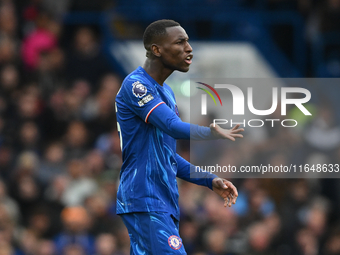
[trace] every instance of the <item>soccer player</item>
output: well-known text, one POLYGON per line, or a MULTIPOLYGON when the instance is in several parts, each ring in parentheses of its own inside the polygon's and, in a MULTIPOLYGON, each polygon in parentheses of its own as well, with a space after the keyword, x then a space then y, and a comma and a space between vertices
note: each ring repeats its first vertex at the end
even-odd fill
POLYGON ((160 20, 150 24, 145 30, 143 39, 147 58, 143 66, 138 68, 126 77, 116 98, 117 127, 119 132, 123 158, 123 162, 120 174, 120 183, 117 196, 117 214, 120 214, 128 230, 131 244, 131 254, 163 255, 170 254, 186 254, 179 233, 179 214, 177 177, 196 184, 208 187, 225 199, 225 206, 235 203, 238 195, 237 190, 232 183, 211 173, 201 173, 201 178, 190 178, 190 164, 176 153, 176 139, 191 139, 200 140, 221 138, 233 140, 243 137, 240 132, 244 130, 236 126, 230 130, 217 126, 204 127, 182 122, 178 115, 178 111, 173 91, 164 81, 176 70, 183 72, 188 72, 193 56, 186 32, 177 22, 170 20, 160 20))

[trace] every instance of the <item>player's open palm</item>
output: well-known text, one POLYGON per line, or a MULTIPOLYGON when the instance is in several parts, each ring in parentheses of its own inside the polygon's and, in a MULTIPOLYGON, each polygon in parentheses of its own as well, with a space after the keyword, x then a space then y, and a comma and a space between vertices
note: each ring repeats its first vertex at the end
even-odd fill
POLYGON ((210 128, 215 137, 223 139, 229 139, 233 141, 235 141, 236 138, 243 138, 243 135, 239 133, 243 131, 245 130, 243 128, 239 128, 240 126, 240 124, 238 124, 231 129, 224 129, 219 126, 220 125, 214 124, 210 124, 210 128))
POLYGON ((224 199, 224 206, 227 207, 227 206, 231 207, 232 204, 235 204, 238 196, 238 193, 236 188, 231 182, 226 180, 227 179, 219 178, 215 178, 212 183, 213 191, 219 195, 224 199))

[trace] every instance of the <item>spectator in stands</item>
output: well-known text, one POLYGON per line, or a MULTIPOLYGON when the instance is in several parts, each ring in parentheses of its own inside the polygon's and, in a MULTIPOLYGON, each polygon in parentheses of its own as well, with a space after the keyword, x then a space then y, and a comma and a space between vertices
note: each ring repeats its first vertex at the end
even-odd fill
POLYGON ((114 100, 117 93, 120 87, 120 80, 117 75, 111 74, 107 74, 102 77, 99 89, 94 97, 90 97, 84 106, 83 115, 88 124, 88 126, 92 133, 94 137, 98 137, 101 134, 110 132, 116 125, 116 121, 114 104, 114 100))
POLYGON ((39 13, 35 21, 36 29, 29 34, 24 40, 22 46, 22 56, 25 66, 28 71, 33 71, 37 69, 39 62, 40 54, 50 51, 56 48, 58 43, 58 39, 56 34, 52 31, 50 26, 52 23, 52 21, 48 14, 43 12, 39 13))
POLYGON ((79 97, 82 103, 83 103, 88 99, 91 94, 91 86, 88 81, 79 79, 74 81, 71 89, 72 93, 73 93, 78 97, 79 97))
POLYGON ((78 245, 70 244, 71 245, 67 245, 64 249, 62 253, 62 255, 85 255, 88 253, 86 253, 84 248, 82 246, 78 245))
POLYGON ((17 150, 18 152, 27 151, 34 151, 38 153, 40 152, 41 143, 40 142, 40 133, 38 127, 35 122, 31 121, 25 121, 21 126, 19 130, 17 146, 17 150))
POLYGON ((65 135, 65 145, 66 159, 68 160, 76 158, 84 158, 87 153, 89 148, 88 147, 89 134, 87 129, 83 122, 79 121, 72 121, 69 125, 67 131, 65 135))
POLYGON ((66 81, 64 73, 65 71, 65 57, 64 52, 61 48, 57 47, 50 50, 51 51, 42 52, 40 55, 37 66, 36 78, 39 84, 40 89, 42 94, 45 98, 49 98, 54 91, 58 88, 66 87, 66 81))
POLYGON ((38 169, 38 165, 39 161, 38 157, 35 153, 29 152, 24 152, 18 157, 17 164, 18 164, 13 175, 12 174, 11 182, 9 182, 10 188, 9 193, 18 203, 24 224, 27 224, 30 213, 34 208, 42 202, 42 188, 35 175, 36 170, 38 169))
POLYGON ((246 254, 255 255, 259 254, 264 255, 269 255, 274 254, 272 250, 271 249, 271 242, 273 238, 273 236, 269 229, 268 229, 266 224, 263 222, 257 222, 250 226, 250 227, 248 231, 248 236, 249 252, 246 254))
POLYGON ((74 120, 80 120, 82 116, 81 117, 81 112, 83 101, 82 96, 76 93, 74 90, 70 89, 71 90, 67 90, 65 94, 64 93, 65 106, 68 110, 68 114, 67 115, 69 119, 74 120))
POLYGON ((205 232, 205 236, 204 239, 206 247, 206 249, 209 255, 223 255, 227 254, 227 236, 225 231, 224 230, 217 227, 214 227, 205 232))
POLYGON ((183 243, 184 244, 186 248, 186 253, 191 254, 199 248, 198 242, 199 234, 200 234, 199 225, 198 221, 194 220, 194 216, 188 216, 181 220, 181 235, 183 243))
POLYGON ((5 182, 2 181, 4 180, 0 180, 0 204, 5 207, 11 217, 11 218, 14 223, 19 223, 20 218, 21 220, 21 215, 19 209, 18 203, 7 194, 7 188, 5 182))
POLYGON ((13 162, 12 162, 14 155, 13 151, 10 146, 1 145, 0 148, 0 176, 3 180, 7 181, 9 180, 11 175, 13 174, 12 171, 13 166, 12 165, 13 162))
POLYGON ((40 164, 39 169, 37 173, 39 179, 44 185, 48 185, 52 183, 53 179, 59 175, 62 175, 67 173, 66 168, 65 157, 65 153, 63 144, 59 142, 53 142, 48 145, 44 151, 44 156, 40 164))
POLYGON ((66 66, 67 76, 69 81, 73 82, 74 80, 81 79, 87 80, 91 85, 91 90, 94 91, 99 80, 105 73, 109 72, 107 62, 105 58, 101 52, 96 38, 94 33, 91 29, 86 27, 83 27, 78 29, 75 35, 74 42, 74 46, 67 55, 67 62, 66 66))
POLYGON ((57 251, 57 255, 72 255, 78 254, 93 255, 95 251, 95 241, 94 237, 88 234, 88 229, 90 226, 90 218, 87 212, 83 207, 79 206, 80 207, 67 207, 62 211, 61 216, 63 223, 64 228, 63 228, 62 232, 57 235, 55 239, 54 238, 57 251))
POLYGON ((95 179, 97 176, 101 176, 99 175, 106 170, 105 160, 103 154, 98 150, 91 150, 86 156, 85 160, 87 165, 89 169, 90 176, 94 177, 95 179))
POLYGON ((53 242, 53 241, 45 239, 41 239, 38 244, 37 247, 36 255, 56 255, 56 251, 55 246, 53 242))
POLYGON ((9 36, 7 37, 15 38, 17 30, 17 18, 15 12, 15 7, 12 1, 4 1, 1 3, 0 12, 0 38, 4 36, 9 36))
POLYGON ((287 191, 286 195, 281 204, 280 213, 282 221, 282 227, 283 243, 290 244, 293 242, 294 236, 297 231, 302 225, 302 223, 306 209, 311 200, 313 199, 314 195, 311 189, 312 185, 307 181, 303 179, 298 179, 288 183, 287 186, 290 187, 287 191))
POLYGON ((109 233, 105 233, 98 235, 98 237, 96 239, 96 254, 94 255, 122 255, 122 253, 118 252, 117 245, 117 241, 115 236, 109 233))
POLYGON ((17 51, 15 42, 13 39, 6 37, 0 40, 0 65, 16 63, 17 61, 17 51))
POLYGON ((18 63, 19 61, 17 53, 16 53, 19 43, 16 39, 17 34, 17 23, 18 25, 15 9, 14 3, 11 1, 2 1, 0 5, 0 66, 4 64, 11 64, 18 63))
POLYGON ((340 231, 339 224, 336 224, 336 225, 332 227, 331 234, 327 240, 324 249, 324 254, 327 255, 335 255, 340 254, 340 231))
POLYGON ((102 152, 105 157, 105 161, 108 166, 108 168, 119 172, 120 167, 122 163, 121 158, 120 139, 119 141, 118 131, 114 128, 113 128, 110 133, 105 133, 103 134, 98 137, 95 143, 96 148, 102 152))
POLYGON ((78 159, 78 160, 74 159, 69 161, 67 168, 68 168, 68 173, 70 177, 70 181, 61 195, 61 199, 62 203, 66 206, 78 206, 82 205, 86 198, 92 194, 97 191, 98 187, 95 181, 89 177, 88 169, 83 160, 78 159))
POLYGON ((302 228, 297 232, 296 237, 296 246, 297 248, 294 252, 294 254, 303 255, 310 255, 319 254, 320 244, 318 240, 314 234, 309 230, 305 228, 302 228))
POLYGON ((34 235, 39 239, 46 239, 51 238, 55 236, 57 229, 59 232, 59 226, 55 226, 59 223, 53 218, 54 214, 53 210, 46 205, 44 206, 38 206, 31 211, 29 216, 28 218, 28 222, 26 230, 34 235))
POLYGON ((0 244, 6 244, 10 245, 14 244, 15 239, 15 233, 16 227, 19 225, 16 225, 15 219, 11 214, 10 216, 11 211, 5 206, 1 204, 0 205, 0 244))
POLYGON ((109 233, 114 231, 116 222, 114 216, 113 218, 109 211, 110 202, 110 198, 105 195, 107 194, 103 193, 99 193, 92 195, 87 198, 84 204, 90 214, 92 218, 92 223, 91 232, 94 236, 98 236, 102 233, 109 233))
POLYGON ((48 202, 54 206, 54 208, 57 208, 56 211, 61 211, 64 207, 62 200, 63 195, 70 182, 70 178, 69 176, 65 174, 66 175, 58 175, 53 179, 51 183, 47 188, 45 192, 44 197, 48 202))
POLYGON ((311 152, 334 152, 336 148, 340 145, 340 126, 336 123, 336 119, 334 115, 334 107, 327 102, 323 102, 323 104, 319 106, 317 113, 313 121, 309 126, 304 133, 304 137, 307 144, 311 148, 311 152))
POLYGON ((0 88, 1 94, 2 94, 8 97, 13 97, 12 93, 19 87, 19 83, 20 81, 18 69, 13 65, 11 64, 7 64, 6 66, 5 64, 1 70, 0 77, 0 82, 1 86, 0 88))
POLYGON ((72 119, 71 114, 66 103, 66 96, 67 92, 61 88, 57 88, 52 94, 49 99, 46 105, 46 109, 42 115, 42 119, 45 121, 42 124, 43 134, 44 132, 45 137, 44 137, 47 142, 57 141, 62 139, 67 130, 68 124, 72 119))
POLYGON ((40 99, 40 92, 36 85, 32 84, 33 85, 26 86, 21 92, 18 96, 17 102, 17 112, 16 112, 19 123, 22 121, 28 120, 35 121, 37 122, 39 118, 42 111, 42 103, 40 99))
POLYGON ((0 255, 11 255, 15 254, 16 255, 20 253, 15 252, 15 251, 11 245, 7 243, 1 243, 0 246, 0 255))

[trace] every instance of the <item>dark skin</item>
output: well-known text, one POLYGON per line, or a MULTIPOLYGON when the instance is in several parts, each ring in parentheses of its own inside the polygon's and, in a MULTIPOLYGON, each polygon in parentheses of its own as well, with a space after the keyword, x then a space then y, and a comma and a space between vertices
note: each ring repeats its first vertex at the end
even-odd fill
POLYGON ((143 66, 144 70, 160 85, 162 86, 165 80, 171 75, 173 71, 177 70, 183 72, 187 72, 189 69, 189 64, 186 63, 185 60, 189 55, 192 59, 192 49, 188 41, 189 40, 188 36, 183 28, 179 26, 171 27, 166 29, 167 33, 165 36, 160 37, 155 40, 156 42, 151 45, 151 51, 149 52, 149 56, 146 60, 143 66))
MULTIPOLYGON (((166 28, 166 35, 156 38, 154 43, 150 46, 150 50, 148 52, 148 57, 143 66, 144 70, 161 86, 163 86, 164 81, 171 75, 173 71, 177 70, 181 72, 187 72, 191 63, 191 60, 193 56, 192 52, 192 48, 188 42, 189 38, 184 29, 180 26, 166 28)), ((229 181, 223 178, 218 177, 212 180, 213 191, 222 197, 225 201, 224 206, 226 207, 236 203, 236 201, 238 194, 236 187, 229 181)), ((233 141, 237 138, 241 138, 244 136, 240 132, 245 130, 238 125, 228 131, 228 129, 224 129, 216 125, 211 124, 210 129, 216 138, 223 139, 229 139, 233 141)))

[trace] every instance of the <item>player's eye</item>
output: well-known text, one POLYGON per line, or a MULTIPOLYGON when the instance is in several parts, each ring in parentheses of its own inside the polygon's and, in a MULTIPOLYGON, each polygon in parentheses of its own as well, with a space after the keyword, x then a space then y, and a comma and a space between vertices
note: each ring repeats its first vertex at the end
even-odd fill
POLYGON ((183 38, 184 39, 178 39, 180 40, 176 41, 176 44, 182 44, 187 41, 187 40, 183 38))

